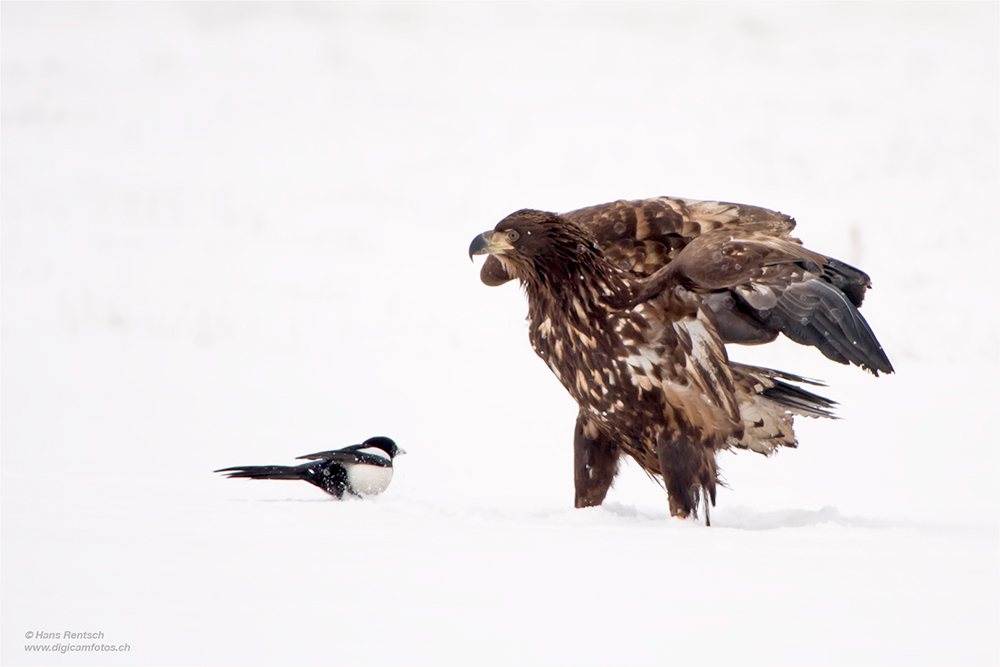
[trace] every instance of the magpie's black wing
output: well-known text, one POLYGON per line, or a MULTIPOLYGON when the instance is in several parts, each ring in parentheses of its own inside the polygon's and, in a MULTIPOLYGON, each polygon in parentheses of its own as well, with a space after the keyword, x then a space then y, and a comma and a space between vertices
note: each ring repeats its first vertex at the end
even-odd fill
POLYGON ((361 444, 351 446, 336 450, 332 450, 296 457, 297 459, 320 460, 335 463, 342 465, 356 463, 386 467, 391 466, 391 461, 386 453, 368 453, 366 450, 374 449, 383 452, 379 449, 361 444))
POLYGON ((328 460, 343 463, 357 461, 360 450, 366 447, 360 444, 346 447, 340 449, 324 451, 296 457, 299 460, 328 460))

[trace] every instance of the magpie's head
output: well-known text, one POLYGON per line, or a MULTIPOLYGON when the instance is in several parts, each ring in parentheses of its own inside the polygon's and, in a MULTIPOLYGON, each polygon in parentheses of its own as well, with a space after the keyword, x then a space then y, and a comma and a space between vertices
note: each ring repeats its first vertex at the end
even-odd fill
POLYGON ((376 448, 383 451, 392 459, 399 455, 406 454, 405 450, 397 446, 393 440, 387 437, 381 436, 377 436, 365 440, 362 444, 364 448, 376 448))

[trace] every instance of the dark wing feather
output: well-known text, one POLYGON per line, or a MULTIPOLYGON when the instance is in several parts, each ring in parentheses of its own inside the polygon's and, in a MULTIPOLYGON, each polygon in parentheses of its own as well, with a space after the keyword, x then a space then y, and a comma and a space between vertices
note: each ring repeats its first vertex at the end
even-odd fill
POLYGON ((823 267, 823 277, 838 289, 844 293, 855 307, 860 307, 863 302, 866 290, 871 287, 870 277, 862 271, 841 261, 827 257, 826 263, 823 267))
POLYGON ((340 449, 321 452, 296 457, 297 459, 316 460, 321 460, 327 463, 334 463, 342 465, 356 463, 385 467, 392 467, 391 461, 386 457, 361 451, 367 447, 363 445, 354 445, 340 449))
POLYGON ((799 271, 793 273, 785 283, 775 286, 777 298, 773 309, 758 311, 757 316, 795 342, 816 347, 827 357, 840 363, 857 365, 877 375, 879 371, 889 373, 893 370, 892 366, 866 321, 845 293, 811 273, 799 271))
POLYGON ((348 462, 355 462, 358 458, 359 450, 364 448, 364 445, 352 445, 341 449, 324 451, 296 457, 297 460, 329 460, 341 463, 348 462))
POLYGON ((762 326, 759 318, 732 292, 728 290, 705 294, 703 298, 707 307, 716 315, 718 332, 723 340, 728 343, 755 345, 771 342, 776 339, 779 332, 762 326))

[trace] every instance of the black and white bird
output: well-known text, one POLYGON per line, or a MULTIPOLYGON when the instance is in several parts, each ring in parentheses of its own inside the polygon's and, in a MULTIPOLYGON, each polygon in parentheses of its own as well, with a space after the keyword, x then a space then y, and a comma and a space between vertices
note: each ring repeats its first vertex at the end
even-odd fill
POLYGON ((406 453, 389 437, 378 436, 367 439, 363 443, 334 450, 325 451, 297 457, 310 462, 294 466, 244 466, 221 469, 213 472, 226 473, 226 478, 277 479, 304 480, 320 488, 338 499, 342 499, 345 493, 354 496, 374 495, 382 493, 388 487, 393 475, 393 458, 406 453))

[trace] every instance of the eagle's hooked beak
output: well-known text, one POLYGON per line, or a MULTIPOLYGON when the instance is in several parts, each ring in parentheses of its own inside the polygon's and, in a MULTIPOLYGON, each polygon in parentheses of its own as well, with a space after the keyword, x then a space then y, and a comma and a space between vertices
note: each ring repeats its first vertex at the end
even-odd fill
POLYGON ((470 261, 476 255, 482 255, 487 254, 492 255, 504 251, 513 249, 513 246, 508 243, 503 235, 490 231, 486 231, 474 238, 469 248, 470 261))

